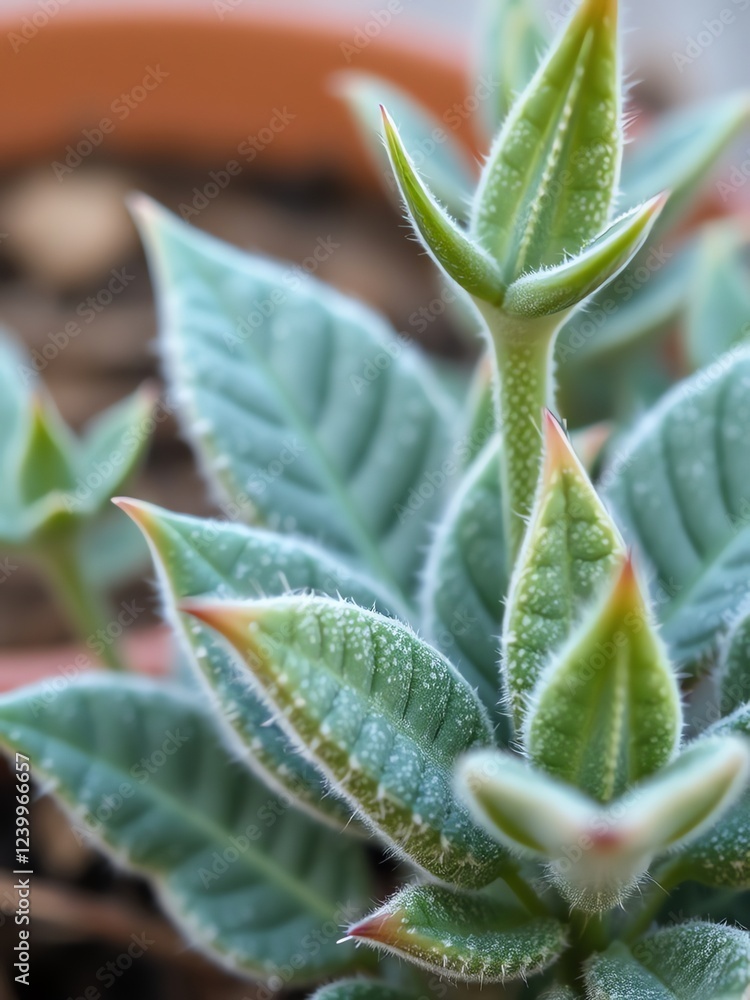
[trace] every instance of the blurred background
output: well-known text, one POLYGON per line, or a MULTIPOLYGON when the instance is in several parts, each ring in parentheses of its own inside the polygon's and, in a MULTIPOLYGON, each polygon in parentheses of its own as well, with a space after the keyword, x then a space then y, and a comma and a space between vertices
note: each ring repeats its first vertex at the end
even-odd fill
MULTIPOLYGON (((452 129, 474 159, 486 146, 464 112, 478 85, 469 71, 479 0, 169 0, 123 1, 4 0, 0 22, 0 323, 22 341, 65 418, 75 428, 158 372, 151 291, 144 260, 123 200, 130 190, 143 190, 197 225, 239 246, 302 263, 323 240, 342 248, 324 257, 316 276, 372 304, 438 357, 468 368, 476 354, 441 306, 433 266, 408 237, 401 213, 373 168, 331 80, 347 68, 378 73, 409 89, 442 118, 454 108, 452 129)), ((119 875, 86 844, 77 843, 49 799, 39 800, 33 822, 36 872, 36 986, 14 993, 12 976, 0 974, 0 997, 72 997, 249 998, 254 990, 218 972, 181 946, 139 881, 119 875), (154 937, 158 944, 106 987, 95 975, 138 927, 154 937), (100 994, 85 993, 94 981, 100 994)), ((634 134, 658 110, 749 84, 750 0, 630 0, 623 13, 634 134)), ((62 672, 72 656, 68 628, 33 568, 19 564, 0 589, 0 688, 62 672)), ((204 514, 212 510, 185 444, 169 418, 157 426, 148 462, 132 493, 169 508, 204 514)), ((117 563, 119 600, 138 600, 146 609, 126 643, 145 670, 165 671, 171 654, 148 581, 147 559, 136 535, 123 522, 108 559, 117 563)), ((0 871, 0 956, 10 969, 12 881, 0 871)), ((539 8, 553 30, 570 8, 569 0, 539 8)), ((720 210, 733 212, 748 201, 743 187, 720 210)), ((744 139, 733 160, 748 156, 744 139)))

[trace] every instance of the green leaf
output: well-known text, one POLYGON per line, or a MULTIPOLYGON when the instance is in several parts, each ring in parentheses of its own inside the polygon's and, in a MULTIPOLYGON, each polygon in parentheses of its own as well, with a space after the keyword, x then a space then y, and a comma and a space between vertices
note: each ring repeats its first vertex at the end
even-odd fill
POLYGON ((495 440, 488 444, 466 474, 438 529, 425 566, 423 600, 425 633, 429 641, 448 657, 477 692, 484 704, 508 735, 506 717, 499 705, 499 639, 502 627, 503 601, 508 583, 507 556, 499 491, 499 442, 495 440))
POLYGON ((576 255, 607 226, 618 181, 622 148, 621 91, 617 36, 617 5, 615 0, 583 0, 527 87, 510 112, 485 166, 473 206, 472 232, 500 264, 507 284, 529 271, 559 264, 566 256, 576 255))
POLYGON ((580 620, 583 612, 608 582, 624 551, 618 531, 596 493, 562 429, 548 410, 544 419, 544 461, 538 493, 509 588, 504 628, 502 664, 506 695, 517 729, 521 729, 530 695, 555 651, 564 643, 580 620))
POLYGON ((750 384, 750 349, 738 346, 707 369, 675 387, 637 427, 629 442, 617 453, 604 477, 608 483, 605 495, 613 507, 628 542, 636 546, 651 568, 663 637, 680 665, 696 665, 713 651, 726 621, 732 617, 747 591, 750 578, 750 457, 750 406, 747 401, 750 384))
POLYGON ((638 139, 629 149, 623 163, 621 185, 623 207, 630 208, 651 197, 655 191, 668 189, 672 192, 669 203, 658 224, 658 230, 662 232, 679 221, 691 207, 696 193, 733 139, 750 119, 750 96, 746 93, 736 93, 722 96, 698 106, 693 105, 660 115, 646 136, 638 139))
POLYGON ((509 113, 517 97, 529 84, 540 62, 540 55, 548 45, 548 38, 532 5, 526 0, 485 0, 480 27, 480 44, 478 64, 478 82, 492 88, 492 98, 481 102, 480 113, 489 135, 493 136, 509 113))
POLYGON ((158 397, 153 387, 147 384, 130 396, 122 400, 95 418, 85 429, 77 461, 78 472, 77 481, 78 490, 72 497, 86 509, 93 511, 98 509, 120 489, 133 474, 144 455, 157 421, 154 411, 158 397))
POLYGON ((425 998, 393 988, 381 982, 362 978, 338 981, 318 989, 309 1000, 425 1000, 425 998))
POLYGON ((676 761, 604 808, 571 786, 552 778, 516 757, 494 750, 473 752, 460 763, 455 785, 481 824, 501 843, 522 856, 549 860, 551 876, 569 903, 587 912, 597 912, 620 904, 635 888, 656 855, 697 838, 736 802, 746 785, 750 760, 746 744, 733 736, 706 738, 690 747, 676 761))
POLYGON ((469 294, 493 304, 502 302, 504 287, 497 265, 487 252, 470 238, 439 204, 418 173, 388 112, 383 109, 383 130, 392 169, 415 230, 438 265, 469 294))
POLYGON ((545 992, 540 998, 540 1000, 577 1000, 577 995, 572 989, 566 986, 559 985, 553 986, 551 990, 545 992))
MULTIPOLYGON (((750 790, 746 789, 739 801, 705 834, 688 845, 680 854, 680 860, 685 876, 710 886, 735 888, 750 888, 750 790)), ((738 735, 745 738, 750 737, 750 706, 744 705, 709 729, 706 737, 738 735)))
POLYGON ((31 399, 26 380, 21 374, 26 359, 20 348, 4 329, 0 327, 0 426, 3 430, 0 436, 0 471, 2 475, 3 488, 0 492, 0 537, 10 540, 23 533, 20 525, 22 504, 19 494, 19 470, 25 442, 29 436, 32 416, 31 399))
POLYGON ((27 508, 42 500, 57 498, 74 490, 76 483, 76 443, 51 400, 38 395, 32 400, 30 430, 26 440, 18 472, 20 500, 23 506, 27 508))
POLYGON ((335 945, 340 920, 370 895, 365 855, 356 841, 341 841, 332 852, 328 832, 277 799, 233 760, 210 716, 195 699, 174 689, 136 678, 90 677, 62 687, 50 703, 41 684, 0 698, 0 739, 6 748, 29 757, 33 773, 52 781, 57 797, 127 865, 153 876, 164 904, 189 937, 233 968, 274 983, 307 982, 352 968, 358 961, 352 950, 335 945), (313 935, 320 948, 300 949, 307 933, 313 935))
POLYGON ((555 918, 531 917, 520 907, 511 907, 490 898, 434 885, 411 885, 401 890, 379 909, 348 929, 347 936, 420 965, 439 975, 462 982, 502 982, 508 979, 524 978, 549 966, 562 952, 566 943, 566 927, 555 918))
POLYGON ((726 716, 750 701, 750 608, 746 607, 739 614, 731 626, 723 644, 718 672, 721 714, 726 716))
POLYGON ((249 762, 271 787, 286 792, 308 812, 340 829, 350 823, 351 811, 341 801, 327 793, 324 780, 317 770, 295 751, 278 725, 270 724, 269 711, 249 684, 245 669, 210 628, 177 610, 177 604, 184 598, 204 596, 235 600, 277 595, 304 589, 346 598, 368 607, 376 605, 387 613, 387 601, 374 586, 309 543, 238 524, 208 520, 170 513, 153 505, 120 499, 117 504, 138 524, 147 539, 160 576, 166 612, 186 646, 190 659, 213 693, 223 717, 227 719, 249 757, 249 762))
POLYGON ((467 749, 492 743, 490 722, 475 694, 447 661, 401 624, 377 614, 325 598, 283 597, 245 604, 191 601, 182 606, 225 636, 239 654, 284 727, 370 827, 392 844, 393 849, 440 879, 468 887, 481 887, 498 877, 505 854, 473 821, 451 790, 454 760, 467 749))
POLYGON ((390 181, 392 176, 381 138, 382 118, 378 108, 385 104, 399 124, 399 130, 411 162, 440 202, 460 221, 467 214, 470 193, 475 185, 474 168, 463 146, 448 129, 446 122, 399 87, 381 77, 363 71, 345 70, 336 74, 332 80, 334 92, 346 102, 365 146, 375 164, 390 181))
MULTIPOLYGON (((144 198, 135 207, 151 257, 162 314, 162 335, 169 379, 180 401, 182 420, 214 485, 230 500, 243 520, 252 520, 257 508, 269 526, 306 535, 364 566, 396 593, 410 592, 433 521, 446 499, 430 482, 450 451, 453 411, 418 354, 397 338, 376 314, 308 277, 301 270, 249 256, 193 229, 144 198)), ((336 253, 336 244, 322 239, 315 251, 336 253)))
POLYGON ((113 508, 105 509, 97 516, 87 521, 78 532, 74 541, 77 561, 82 569, 82 573, 94 588, 106 591, 126 581, 146 576, 149 564, 148 547, 135 525, 125 519, 113 508))
POLYGON ((515 280, 508 288, 503 305, 508 313, 526 317, 539 317, 556 313, 571 308, 597 289, 614 278, 627 264, 646 242, 653 226, 667 199, 663 194, 618 218, 606 231, 584 246, 578 255, 548 268, 528 272, 515 280))
POLYGON ((694 275, 699 241, 695 240, 676 251, 660 246, 646 246, 621 273, 617 279, 591 295, 584 310, 576 311, 560 330, 555 345, 555 357, 557 374, 562 383, 562 391, 575 400, 575 394, 581 391, 581 365, 612 356, 614 361, 618 361, 618 353, 651 340, 660 331, 675 321, 684 309, 689 285, 694 275))
POLYGON ((750 249, 746 235, 737 223, 729 222, 708 226, 702 238, 693 281, 689 290, 685 335, 690 360, 694 369, 709 365, 720 355, 738 343, 750 340, 750 249))
POLYGON ((667 764, 678 747, 683 722, 678 685, 629 558, 625 558, 603 602, 593 610, 538 681, 526 718, 523 740, 530 759, 547 772, 582 789, 604 803, 667 764))
POLYGON ((750 981, 750 935, 736 928, 702 922, 695 922, 662 929, 641 939, 630 949, 620 942, 613 943, 606 952, 594 955, 587 964, 585 972, 587 996, 601 1000, 686 1000, 743 1000, 750 981))

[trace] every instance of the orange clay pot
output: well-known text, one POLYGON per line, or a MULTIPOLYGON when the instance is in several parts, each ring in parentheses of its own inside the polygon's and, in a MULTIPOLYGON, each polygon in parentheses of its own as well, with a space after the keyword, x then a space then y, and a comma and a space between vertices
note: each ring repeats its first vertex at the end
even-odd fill
MULTIPOLYGON (((332 21, 302 21, 270 14, 249 15, 242 5, 219 18, 215 9, 169 15, 158 9, 104 11, 93 8, 88 16, 61 6, 53 17, 40 13, 40 5, 28 4, 40 27, 29 20, 0 22, 0 39, 5 50, 0 65, 0 90, 7 98, 0 103, 0 165, 8 167, 36 160, 63 161, 68 145, 91 142, 101 156, 219 167, 237 156, 240 145, 260 136, 255 148, 264 171, 307 172, 334 164, 354 178, 373 176, 344 106, 330 93, 329 80, 336 71, 354 69, 378 73, 407 88, 441 116, 471 92, 462 72, 467 54, 449 41, 407 34, 406 13, 394 15, 383 28, 365 19, 358 26, 332 21)), ((473 149, 469 128, 460 127, 458 137, 473 149)), ((387 8, 387 0, 378 0, 373 9, 387 8)))

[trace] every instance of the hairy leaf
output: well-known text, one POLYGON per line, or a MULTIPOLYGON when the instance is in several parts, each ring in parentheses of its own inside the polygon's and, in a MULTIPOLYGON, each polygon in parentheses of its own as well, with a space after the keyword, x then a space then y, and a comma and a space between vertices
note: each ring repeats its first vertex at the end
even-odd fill
POLYGON ((503 267, 503 277, 508 284, 531 269, 558 265, 566 256, 575 255, 606 228, 618 182, 622 147, 621 112, 621 88, 617 42, 617 5, 615 0, 583 0, 527 87, 509 113, 486 164, 474 202, 472 228, 481 243, 503 267))
MULTIPOLYGON (((710 829, 681 852, 680 859, 687 877, 711 886, 738 888, 750 888, 750 790, 746 790, 739 801, 710 829)), ((750 737, 750 706, 745 705, 707 730, 707 737, 735 735, 750 737)))
MULTIPOLYGON (((429 483, 450 450, 452 410, 417 352, 397 339, 376 314, 321 284, 301 270, 248 255, 196 231, 146 199, 138 201, 136 210, 153 263, 168 377, 181 403, 181 418, 212 481, 243 520, 252 520, 258 510, 269 526, 306 535, 362 565, 398 594, 410 591, 433 520, 447 497, 429 483)), ((324 238, 314 249, 318 259, 337 251, 335 240, 324 238)))
POLYGON ((526 714, 528 699, 555 651, 565 642, 587 608, 608 582, 624 550, 618 531, 596 493, 561 427, 547 411, 544 418, 544 464, 536 500, 510 585, 504 626, 502 663, 506 694, 516 727, 520 729, 526 714))
POLYGON ((384 108, 383 113, 383 130, 392 168, 416 232, 439 266, 469 294, 493 304, 499 304, 503 299, 504 287, 497 264, 484 249, 471 239, 437 202, 419 175, 404 146, 396 126, 384 108))
POLYGON ((546 771, 582 789, 605 803, 667 763, 677 750, 682 726, 682 713, 677 682, 643 596, 630 559, 626 557, 604 601, 594 609, 539 680, 525 721, 524 743, 531 760, 546 771))
POLYGON ((437 199, 460 221, 468 211, 469 195, 475 184, 474 169, 464 148, 448 129, 446 123, 402 89, 385 79, 363 71, 347 70, 336 74, 333 80, 334 90, 348 105, 363 142, 384 177, 392 182, 392 173, 381 139, 382 119, 378 109, 382 105, 387 106, 396 121, 405 148, 411 161, 437 199))
POLYGON ((487 897, 433 885, 411 885, 401 890, 380 908, 349 928, 347 936, 409 960, 440 975, 463 982, 501 982, 508 979, 523 978, 546 967, 560 955, 566 943, 566 927, 555 918, 531 917, 520 907, 509 907, 504 903, 487 897))
POLYGON ((661 929, 641 939, 630 949, 620 942, 613 943, 606 952, 594 955, 586 965, 587 997, 597 1000, 732 1000, 743 1000, 750 981, 750 937, 746 932, 730 927, 702 922, 697 922, 661 929))
POLYGON ((234 969, 275 982, 286 982, 282 974, 302 983, 356 966, 354 951, 335 945, 340 919, 351 910, 357 911, 370 892, 364 853, 356 841, 341 841, 333 853, 326 831, 289 807, 232 760, 212 719, 195 699, 173 689, 139 679, 123 677, 90 677, 67 685, 50 703, 41 684, 0 698, 0 739, 5 746, 30 758, 33 773, 52 781, 56 793, 79 820, 130 866, 153 876, 168 910, 190 937, 234 969), (303 948, 307 934, 315 935, 320 948, 303 948))
POLYGON ((745 606, 735 620, 724 641, 719 668, 719 682, 720 704, 722 715, 728 715, 738 708, 750 702, 750 606, 745 606))
POLYGON ((528 86, 539 64, 540 56, 548 44, 547 36, 532 5, 525 0, 484 0, 479 35, 478 86, 491 91, 488 97, 482 100, 479 113, 487 127, 488 135, 494 135, 505 119, 518 95, 528 86))
POLYGON ((118 500, 119 505, 134 519, 148 540, 162 583, 167 613, 184 640, 192 661, 214 694, 219 707, 246 750, 250 752, 249 761, 267 783, 290 794, 305 809, 340 828, 351 820, 351 810, 326 792, 324 779, 303 757, 297 754, 278 725, 270 723, 268 710, 248 682, 245 669, 210 628, 191 617, 177 612, 176 604, 184 598, 203 596, 240 600, 281 594, 302 589, 348 598, 367 608, 376 604, 385 612, 388 605, 376 588, 311 544, 243 525, 184 516, 133 500, 118 500))
POLYGON ((651 197, 655 191, 670 189, 670 201, 657 226, 660 232, 678 222, 691 207, 695 194, 739 131, 750 119, 750 96, 736 93, 721 96, 701 105, 678 109, 661 115, 646 135, 637 139, 624 160, 621 179, 622 203, 625 208, 630 208, 651 197))
POLYGON ((620 272, 643 246, 666 201, 666 196, 658 196, 616 220, 605 232, 583 247, 578 255, 545 269, 531 271, 518 277, 508 288, 502 305, 510 314, 526 317, 538 317, 563 311, 577 304, 620 272))
POLYGON ((498 441, 492 441, 472 465, 440 524, 429 554, 425 570, 423 599, 425 631, 429 640, 450 659, 476 691, 507 737, 507 720, 499 704, 499 648, 504 598, 508 584, 507 556, 499 491, 498 441))
POLYGON ((613 457, 605 477, 608 483, 605 495, 614 508, 627 540, 637 547, 651 568, 662 633, 674 657, 683 665, 696 664, 714 650, 725 621, 732 616, 748 590, 750 563, 750 378, 750 349, 737 347, 706 369, 674 388, 638 426, 628 443, 613 457))
POLYGON ((700 250, 689 294, 685 333, 690 360, 695 368, 710 365, 720 354, 741 342, 750 340, 750 250, 747 237, 736 223, 719 223, 707 228, 700 245, 700 250))
POLYGON ((279 721, 371 828, 391 842, 395 850, 442 880, 477 888, 497 878, 503 863, 503 852, 471 819, 452 791, 452 768, 457 757, 469 748, 491 744, 491 728, 485 710, 464 680, 446 660, 403 625, 372 612, 324 598, 285 597, 244 604, 192 601, 182 606, 225 636, 243 659, 253 679, 278 714, 279 721))

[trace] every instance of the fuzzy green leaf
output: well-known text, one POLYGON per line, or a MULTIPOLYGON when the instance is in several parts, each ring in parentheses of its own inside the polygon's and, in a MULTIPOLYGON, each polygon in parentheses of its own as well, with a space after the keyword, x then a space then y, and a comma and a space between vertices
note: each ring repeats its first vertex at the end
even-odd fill
POLYGON ((162 592, 167 614, 185 643, 189 655, 249 757, 249 762, 272 788, 283 790, 319 819, 341 828, 351 820, 351 811, 335 797, 327 794, 321 774, 295 751, 278 725, 270 724, 268 710, 250 685, 245 670, 211 628, 176 610, 181 599, 202 596, 238 600, 277 595, 303 589, 346 598, 366 607, 376 605, 387 612, 387 603, 378 590, 346 566, 342 566, 309 543, 290 539, 261 529, 174 514, 152 505, 121 499, 117 503, 135 520, 147 539, 163 585, 162 592))
POLYGON ((18 472, 20 501, 28 509, 37 502, 49 498, 51 502, 60 503, 62 494, 72 494, 76 485, 76 442, 51 400, 36 395, 31 404, 31 418, 29 434, 25 442, 18 472))
POLYGON ((695 368, 710 365, 718 355, 739 343, 750 340, 750 249, 746 236, 737 223, 721 223, 708 227, 701 241, 700 250, 688 299, 685 334, 690 360, 695 368))
POLYGON ((618 182, 622 147, 621 92, 617 35, 617 0, 583 0, 528 86, 510 111, 482 174, 473 207, 472 232, 500 264, 506 284, 532 270, 558 265, 566 256, 575 256, 607 227, 618 182))
POLYGON ((694 665, 714 650, 726 620, 733 615, 747 593, 750 580, 750 408, 750 349, 738 346, 708 368, 675 387, 639 425, 627 444, 618 451, 605 475, 607 500, 612 504, 627 541, 635 545, 650 566, 663 637, 680 665, 694 665))
POLYGON ((744 92, 720 96, 702 105, 683 108, 660 115, 649 132, 630 147, 623 163, 621 185, 623 207, 630 208, 649 198, 657 191, 668 189, 672 192, 669 203, 656 227, 661 232, 677 223, 691 207, 696 193, 740 129, 750 120, 750 96, 744 92))
POLYGON ((393 849, 440 879, 469 887, 481 887, 497 877, 504 861, 503 852, 471 819, 452 791, 452 769, 457 756, 473 747, 492 744, 492 733, 488 717, 473 691, 447 661, 402 624, 354 606, 324 598, 284 597, 243 604, 191 601, 182 607, 217 629, 242 657, 254 681, 278 715, 279 723, 330 779, 335 789, 358 811, 358 816, 393 845, 393 849))
POLYGON ((531 318, 553 314, 570 308, 579 303, 594 291, 614 278, 628 263, 645 243, 655 222, 666 201, 666 196, 658 196, 615 221, 607 230, 582 249, 578 255, 548 268, 523 274, 508 287, 503 306, 508 313, 531 318))
POLYGON ((750 758, 746 744, 730 735, 703 740, 689 748, 677 760, 608 806, 600 806, 574 788, 536 770, 518 758, 494 750, 470 753, 459 766, 456 785, 477 819, 497 840, 522 856, 549 860, 552 877, 565 897, 576 907, 593 913, 618 905, 633 889, 656 855, 696 838, 731 808, 746 787, 750 758))
MULTIPOLYGON (((507 556, 499 491, 498 441, 489 444, 471 466, 440 524, 429 554, 425 570, 423 599, 425 632, 429 641, 448 657, 477 692, 494 719, 503 724, 506 716, 499 706, 499 639, 502 627, 503 601, 508 585, 507 556)), ((505 721, 504 735, 508 735, 505 721)))
POLYGON ((555 651, 566 641, 587 607, 608 582, 624 551, 619 534, 557 421, 547 412, 544 419, 544 440, 545 458, 537 496, 509 589, 504 627, 502 664, 506 695, 517 729, 522 725, 530 695, 555 651))
POLYGON ((696 922, 662 929, 641 939, 630 949, 620 942, 613 943, 606 952, 594 955, 587 964, 585 974, 588 997, 592 1000, 709 1000, 744 1000, 750 980, 750 934, 735 928, 702 922, 696 922))
POLYGON ((488 134, 493 136, 506 118, 518 96, 529 84, 540 62, 540 55, 548 45, 548 38, 532 5, 526 0, 484 0, 480 31, 480 43, 478 65, 478 87, 483 85, 492 92, 480 104, 479 115, 486 124, 488 134))
POLYGON ((493 304, 500 304, 505 289, 497 265, 485 250, 471 239, 437 202, 417 171, 389 114, 383 108, 383 125, 385 141, 394 175, 416 231, 439 266, 469 294, 493 304))
MULTIPOLYGON (((707 885, 734 888, 750 888, 750 790, 746 789, 739 801, 708 831, 685 848, 679 855, 687 876, 707 885)), ((707 737, 735 736, 750 738, 750 706, 745 705, 707 730, 707 737)))
POLYGON ((541 677, 533 693, 524 728, 524 744, 532 761, 549 773, 580 788, 604 803, 669 762, 678 747, 682 725, 679 687, 639 586, 630 558, 626 558, 603 602, 592 611, 541 677))
POLYGON ((648 341, 658 332, 674 322, 684 309, 687 291, 697 262, 699 241, 695 240, 677 251, 660 247, 645 247, 614 281, 592 295, 588 301, 585 310, 576 311, 563 327, 558 335, 555 346, 556 369, 566 398, 570 396, 573 406, 581 392, 581 365, 597 361, 612 354, 614 364, 620 361, 618 372, 622 369, 621 352, 648 341))
POLYGON ((360 965, 352 949, 335 945, 339 922, 349 910, 356 912, 370 893, 365 856, 357 841, 341 841, 332 852, 327 831, 287 806, 233 760, 211 718, 194 698, 162 685, 126 677, 92 677, 64 686, 51 702, 44 684, 0 698, 0 739, 5 747, 30 758, 32 773, 51 781, 56 793, 77 819, 129 866, 153 876, 164 904, 189 937, 234 969, 274 982, 307 982, 360 965), (320 948, 300 949, 306 934, 314 934, 320 948))
MULTIPOLYGON (((257 509, 270 527, 305 535, 368 569, 394 592, 408 592, 413 585, 432 522, 447 499, 440 490, 423 488, 450 450, 453 410, 417 352, 396 338, 379 316, 313 279, 300 269, 249 256, 192 228, 144 198, 135 207, 151 257, 162 318, 162 339, 169 381, 181 403, 181 418, 215 487, 231 501, 242 520, 253 520, 257 509)), ((334 242, 321 238, 316 257, 338 252, 334 242)))
POLYGON ((412 885, 403 889, 371 915, 349 928, 347 936, 416 963, 439 975, 462 982, 502 982, 508 979, 524 978, 547 967, 561 954, 566 942, 566 927, 555 918, 531 917, 519 906, 512 907, 490 898, 432 885, 412 885))
POLYGON ((419 997, 413 993, 407 993, 378 981, 361 978, 338 981, 322 987, 313 994, 310 1000, 424 1000, 424 997, 419 997))
POLYGON ((475 184, 475 172, 464 148, 450 132, 446 123, 405 91, 385 79, 366 72, 347 70, 336 74, 333 80, 334 92, 346 102, 365 146, 384 177, 394 180, 381 139, 382 121, 379 106, 386 105, 399 125, 399 132, 411 161, 437 199, 460 221, 467 214, 470 193, 475 184))
POLYGON ((731 627, 723 643, 718 675, 721 715, 728 715, 750 701, 750 607, 745 607, 738 615, 731 627))

